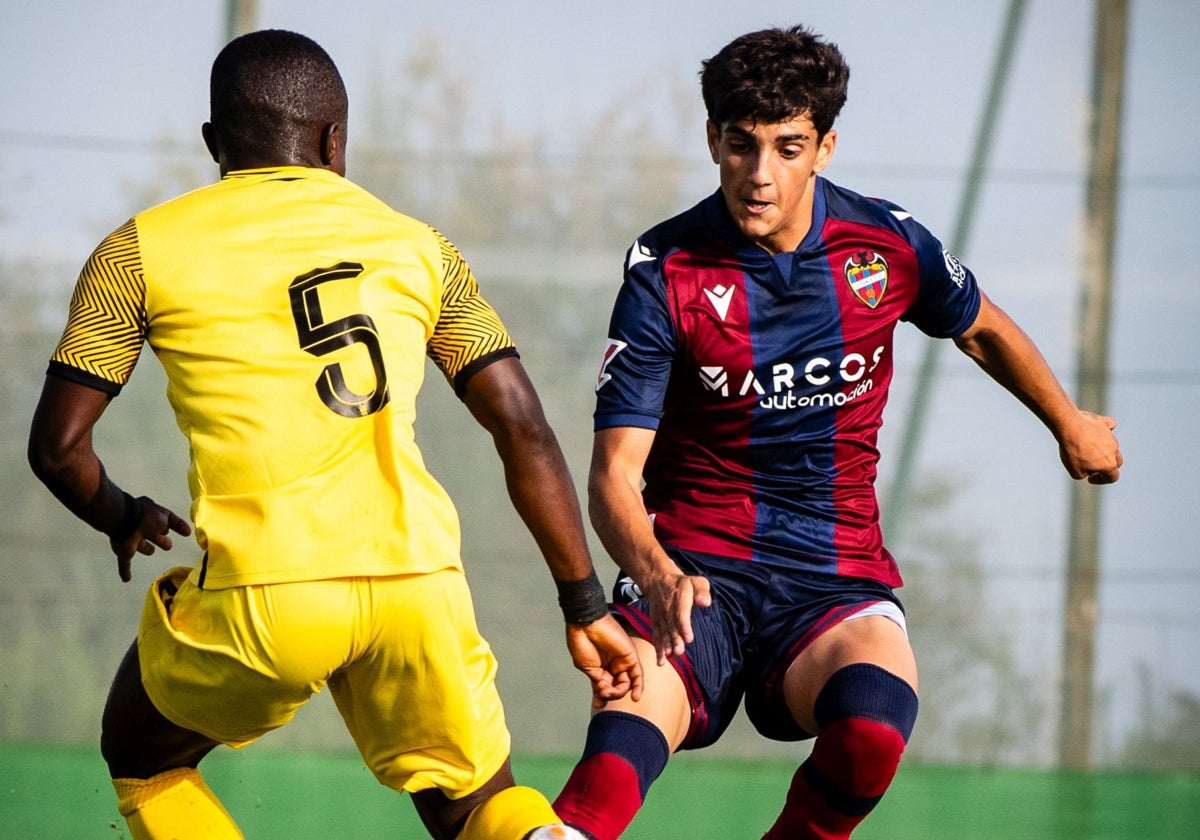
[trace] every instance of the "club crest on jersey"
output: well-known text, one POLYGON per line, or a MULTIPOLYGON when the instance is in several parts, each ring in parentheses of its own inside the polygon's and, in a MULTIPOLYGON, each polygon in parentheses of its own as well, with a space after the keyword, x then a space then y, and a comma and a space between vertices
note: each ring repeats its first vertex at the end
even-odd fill
POLYGON ((846 260, 843 269, 844 276, 856 297, 872 309, 876 308, 881 301, 888 283, 888 266, 882 255, 873 251, 857 251, 846 260))

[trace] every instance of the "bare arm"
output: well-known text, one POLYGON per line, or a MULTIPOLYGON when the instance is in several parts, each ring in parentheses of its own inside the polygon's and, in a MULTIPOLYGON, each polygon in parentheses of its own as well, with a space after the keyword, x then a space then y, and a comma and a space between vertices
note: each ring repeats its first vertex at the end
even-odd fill
POLYGON ((693 606, 705 607, 711 604, 709 582, 705 577, 685 575, 658 542, 642 502, 641 491, 642 471, 656 433, 648 429, 621 427, 598 431, 594 439, 592 461, 589 476, 589 512, 593 525, 605 547, 625 573, 631 576, 649 600, 655 645, 660 665, 669 656, 683 654, 685 644, 694 639, 690 618, 693 606))
POLYGON ((101 391, 54 376, 47 376, 33 420, 28 445, 28 460, 35 474, 72 513, 94 528, 110 536, 110 546, 117 558, 119 576, 127 583, 131 578, 131 560, 134 553, 153 554, 156 546, 168 551, 172 546, 170 530, 185 536, 191 533, 190 525, 180 517, 146 497, 131 499, 109 478, 93 448, 92 431, 111 399, 101 391))
MULTIPOLYGON (((514 507, 534 537, 554 579, 559 582, 581 582, 593 575, 594 569, 586 541, 579 504, 566 462, 553 432, 545 418, 539 398, 520 361, 508 357, 489 365, 468 380, 464 400, 475 419, 490 433, 504 467, 507 488, 514 507)), ((631 640, 611 614, 586 624, 567 623, 567 644, 576 666, 592 680, 595 705, 624 696, 629 691, 636 700, 641 694, 642 670, 631 640)))
POLYGON ((1080 410, 1066 393, 1031 339, 997 306, 984 295, 979 314, 971 327, 955 340, 956 345, 994 379, 1012 393, 1042 421, 1054 436, 1059 445, 1062 463, 1073 479, 1085 479, 1094 484, 1107 484, 1117 481, 1123 460, 1113 430, 1117 422, 1112 418, 1080 410))

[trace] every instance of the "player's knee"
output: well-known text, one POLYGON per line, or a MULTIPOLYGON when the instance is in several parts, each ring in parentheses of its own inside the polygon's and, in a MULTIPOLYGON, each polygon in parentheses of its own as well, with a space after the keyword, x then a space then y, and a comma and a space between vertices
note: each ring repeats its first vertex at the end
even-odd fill
POLYGON ((111 778, 146 779, 170 770, 197 766, 204 756, 217 746, 217 742, 199 733, 175 725, 162 716, 149 702, 128 704, 117 701, 111 695, 102 715, 100 742, 100 752, 108 767, 111 778))
POLYGON ((883 669, 869 664, 854 664, 837 671, 826 684, 817 698, 814 714, 820 728, 820 736, 814 750, 823 769, 840 787, 878 794, 887 787, 895 773, 916 719, 918 704, 916 694, 908 683, 883 669))
POLYGON ((109 769, 111 778, 148 778, 151 774, 143 758, 143 751, 140 747, 140 739, 137 732, 133 732, 126 718, 116 713, 111 706, 106 706, 102 717, 100 739, 100 752, 109 769))
POLYGON ((842 668, 833 674, 819 693, 814 706, 814 716, 821 729, 845 718, 861 718, 876 721, 894 730, 906 744, 909 738, 917 716, 918 702, 916 693, 907 682, 879 666, 866 663, 857 663, 842 668))

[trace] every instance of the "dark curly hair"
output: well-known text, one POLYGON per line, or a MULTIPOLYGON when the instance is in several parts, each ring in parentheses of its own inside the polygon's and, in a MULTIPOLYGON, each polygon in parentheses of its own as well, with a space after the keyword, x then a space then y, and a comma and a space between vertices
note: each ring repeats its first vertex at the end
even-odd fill
POLYGON ((338 69, 326 51, 310 38, 290 31, 269 29, 245 34, 229 42, 214 59, 210 80, 210 121, 226 141, 245 151, 280 148, 331 122, 346 123, 348 108, 347 93, 338 69))
POLYGON ((711 58, 703 62, 700 75, 702 95, 709 118, 719 127, 745 120, 780 122, 802 115, 810 117, 819 136, 824 136, 831 128, 846 99, 849 68, 837 46, 802 25, 789 28, 770 28, 746 34, 732 41, 711 58))

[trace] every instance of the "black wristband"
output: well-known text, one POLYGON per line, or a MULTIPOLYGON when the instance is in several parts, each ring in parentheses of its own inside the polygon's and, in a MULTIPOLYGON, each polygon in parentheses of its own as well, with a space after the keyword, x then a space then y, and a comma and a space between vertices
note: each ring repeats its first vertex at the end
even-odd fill
POLYGON ((141 523, 143 512, 141 503, 127 492, 122 491, 124 505, 122 517, 119 521, 108 533, 109 538, 118 543, 123 542, 133 535, 141 523))
POLYGON ((565 621, 573 624, 588 625, 608 614, 608 605, 606 595, 594 569, 590 575, 582 580, 569 582, 555 581, 558 593, 558 599, 565 621))

